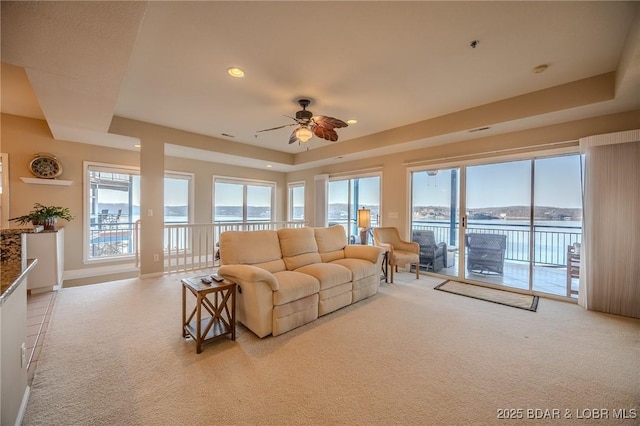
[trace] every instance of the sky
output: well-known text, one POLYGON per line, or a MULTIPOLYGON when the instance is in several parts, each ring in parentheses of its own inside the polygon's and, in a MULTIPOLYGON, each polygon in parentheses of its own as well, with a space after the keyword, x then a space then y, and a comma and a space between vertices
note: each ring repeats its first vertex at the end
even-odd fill
MULTIPOLYGON (((467 167, 467 208, 530 205, 531 181, 531 161, 525 160, 467 167)), ((581 208, 580 155, 567 156, 539 159, 535 161, 535 205, 569 208, 581 208)), ((428 176, 426 172, 414 172, 414 205, 450 206, 450 189, 451 169, 437 171, 437 176, 428 176)))

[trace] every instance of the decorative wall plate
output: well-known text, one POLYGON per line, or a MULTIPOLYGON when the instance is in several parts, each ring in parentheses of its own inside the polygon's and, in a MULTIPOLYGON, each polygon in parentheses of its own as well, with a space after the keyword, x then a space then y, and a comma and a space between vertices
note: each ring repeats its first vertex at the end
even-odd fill
POLYGON ((35 155, 35 158, 30 162, 29 167, 30 170, 33 175, 39 178, 48 179, 54 179, 61 175, 63 171, 62 165, 57 158, 53 154, 45 153, 40 153, 35 155))

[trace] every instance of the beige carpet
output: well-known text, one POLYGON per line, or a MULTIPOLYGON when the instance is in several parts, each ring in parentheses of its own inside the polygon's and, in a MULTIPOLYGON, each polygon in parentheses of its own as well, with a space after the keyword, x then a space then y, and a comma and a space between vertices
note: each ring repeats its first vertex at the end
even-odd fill
POLYGON ((486 301, 527 310, 535 312, 537 309, 539 297, 535 296, 515 293, 507 291, 484 287, 477 285, 468 284, 455 281, 446 281, 433 288, 438 290, 486 301))
MULTIPOLYGON (((291 425, 453 425, 506 423, 496 419, 499 409, 562 409, 576 415, 576 410, 595 408, 638 408, 640 393, 640 321, 587 311, 572 304, 545 299, 537 314, 432 290, 439 281, 398 273, 396 284, 382 285, 379 294, 281 336, 259 339, 241 325, 236 342, 225 340, 205 345, 202 354, 196 355, 194 342, 182 340, 180 326, 181 306, 180 285, 178 277, 144 280, 137 279, 64 289, 58 295, 33 385, 24 425, 291 425)), ((610 420, 606 424, 634 424, 610 420)), ((556 420, 534 424, 560 424, 556 420)))

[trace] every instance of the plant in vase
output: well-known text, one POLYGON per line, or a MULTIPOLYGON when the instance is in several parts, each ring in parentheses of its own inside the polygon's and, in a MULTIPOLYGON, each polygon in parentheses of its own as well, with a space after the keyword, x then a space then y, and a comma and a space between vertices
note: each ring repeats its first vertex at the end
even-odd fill
POLYGON ((42 225, 46 229, 54 229, 59 218, 68 221, 74 220, 74 216, 70 212, 69 208, 56 206, 45 206, 39 203, 35 203, 33 209, 27 214, 9 220, 14 221, 22 225, 25 225, 30 223, 36 226, 42 225))

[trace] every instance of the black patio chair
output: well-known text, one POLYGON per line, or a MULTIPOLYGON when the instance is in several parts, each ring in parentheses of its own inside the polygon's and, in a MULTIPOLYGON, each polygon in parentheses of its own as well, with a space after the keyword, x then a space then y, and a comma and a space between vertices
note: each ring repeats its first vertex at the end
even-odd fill
POLYGON ((506 235, 498 234, 474 233, 468 233, 464 236, 467 249, 467 270, 471 272, 483 274, 495 273, 503 276, 504 268, 504 261, 506 249, 506 235))
POLYGON ((427 271, 438 272, 443 268, 447 267, 447 246, 445 242, 436 243, 434 232, 431 230, 413 230, 412 240, 420 245, 420 250, 419 254, 420 260, 420 267, 427 271))

